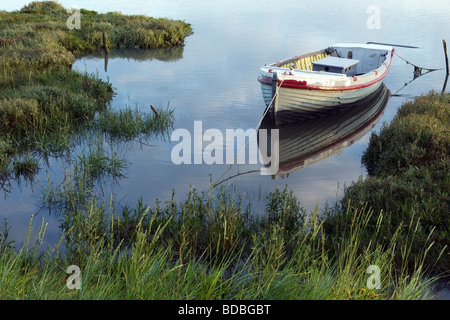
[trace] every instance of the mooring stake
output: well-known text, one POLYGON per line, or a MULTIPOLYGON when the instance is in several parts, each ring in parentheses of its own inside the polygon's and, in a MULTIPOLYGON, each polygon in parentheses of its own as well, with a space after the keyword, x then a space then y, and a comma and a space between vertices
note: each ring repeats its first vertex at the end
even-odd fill
POLYGON ((103 44, 105 53, 109 53, 109 49, 107 43, 107 36, 105 31, 103 31, 103 44))
POLYGON ((443 41, 443 45, 444 51, 446 62, 446 74, 449 75, 449 67, 448 56, 446 43, 445 39, 441 40, 443 41))
POLYGON ((105 72, 107 72, 108 66, 109 53, 107 52, 105 52, 104 63, 104 68, 105 72))
POLYGON ((444 83, 443 88, 441 94, 444 95, 445 93, 446 88, 449 76, 447 73, 444 83))

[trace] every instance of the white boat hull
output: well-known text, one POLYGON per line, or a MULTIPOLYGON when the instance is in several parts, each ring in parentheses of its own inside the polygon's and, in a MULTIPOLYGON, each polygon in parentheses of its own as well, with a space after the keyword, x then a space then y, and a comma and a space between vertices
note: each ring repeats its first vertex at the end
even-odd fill
POLYGON ((268 107, 272 103, 275 112, 303 112, 308 113, 311 115, 317 115, 338 109, 339 106, 352 103, 376 91, 382 83, 381 80, 373 85, 359 89, 347 90, 328 91, 305 89, 298 89, 281 87, 277 88, 277 98, 272 102, 272 86, 261 84, 264 101, 268 107))
POLYGON ((381 85, 391 66, 394 52, 394 48, 385 46, 358 44, 339 44, 326 49, 305 55, 291 58, 261 68, 258 80, 261 84, 261 88, 265 104, 273 109, 274 113, 303 113, 305 118, 315 117, 335 110, 339 110, 341 105, 348 105, 376 91, 381 85), (316 66, 326 60, 332 60, 338 64, 353 63, 352 74, 327 69, 319 71, 312 65, 316 66), (349 56, 353 59, 342 58, 349 56))

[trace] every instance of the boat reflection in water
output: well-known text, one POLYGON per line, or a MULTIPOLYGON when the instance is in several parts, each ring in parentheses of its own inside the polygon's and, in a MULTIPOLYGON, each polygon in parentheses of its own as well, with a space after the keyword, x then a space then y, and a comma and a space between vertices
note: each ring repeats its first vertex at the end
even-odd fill
MULTIPOLYGON (((287 123, 278 125, 280 118, 275 126, 272 112, 267 112, 261 124, 260 129, 279 129, 279 152, 278 156, 279 168, 277 173, 271 177, 274 179, 282 178, 311 164, 342 152, 346 148, 361 138, 375 126, 382 116, 387 104, 390 94, 384 83, 375 92, 341 109, 328 115, 312 119, 303 119, 296 122, 291 122, 295 119, 291 113, 287 123)), ((270 148, 270 139, 268 139, 268 148, 270 148)))

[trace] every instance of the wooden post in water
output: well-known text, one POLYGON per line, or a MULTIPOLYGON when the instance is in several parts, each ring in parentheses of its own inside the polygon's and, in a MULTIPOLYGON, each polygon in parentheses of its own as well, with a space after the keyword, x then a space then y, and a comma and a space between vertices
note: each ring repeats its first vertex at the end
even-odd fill
POLYGON ((443 88, 441 93, 442 95, 444 94, 446 89, 447 83, 449 76, 449 67, 448 56, 446 42, 444 38, 443 41, 443 45, 445 57, 446 63, 446 77, 445 79, 443 88))
POLYGON ((443 88, 441 94, 444 95, 445 93, 446 88, 449 76, 447 73, 444 83, 443 88))
POLYGON ((103 31, 103 45, 105 53, 109 53, 109 49, 107 43, 107 36, 105 31, 103 31))
POLYGON ((105 52, 104 65, 105 72, 107 72, 108 66, 108 59, 109 53, 107 52, 105 52))
POLYGON ((107 36, 105 31, 103 31, 103 44, 105 55, 105 63, 104 61, 105 72, 107 72, 108 65, 108 61, 109 49, 107 43, 107 36))
POLYGON ((446 74, 449 75, 449 65, 448 56, 446 42, 444 38, 443 40, 443 44, 445 56, 446 62, 446 74))

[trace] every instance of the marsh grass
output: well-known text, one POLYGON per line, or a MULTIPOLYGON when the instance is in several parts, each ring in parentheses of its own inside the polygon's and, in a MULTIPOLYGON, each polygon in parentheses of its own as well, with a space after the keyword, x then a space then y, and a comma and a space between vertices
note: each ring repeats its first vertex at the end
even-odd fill
POLYGON ((153 113, 149 106, 147 111, 142 111, 143 107, 140 108, 136 106, 134 109, 129 107, 118 111, 109 109, 100 114, 95 124, 98 128, 98 130, 103 132, 113 139, 124 141, 139 140, 140 137, 144 137, 157 136, 163 138, 168 137, 170 131, 173 127, 174 119, 173 114, 173 110, 169 110, 169 104, 165 110, 160 108, 156 109, 158 114, 153 113))
MULTIPOLYGON (((236 197, 230 189, 223 188, 207 194, 199 194, 193 189, 185 202, 168 201, 163 207, 159 201, 152 206, 144 205, 141 200, 134 209, 126 208, 121 213, 110 203, 92 200, 83 208, 78 208, 65 215, 62 225, 64 230, 60 243, 44 252, 37 249, 42 242, 45 225, 43 221, 34 243, 29 241, 15 253, 12 248, 3 246, 0 258, 0 297, 6 299, 261 299, 427 299, 435 278, 425 280, 423 265, 424 252, 413 269, 398 268, 393 261, 397 256, 396 249, 399 233, 394 235, 389 246, 383 247, 374 242, 367 246, 363 240, 373 212, 365 208, 358 210, 348 210, 345 214, 352 222, 343 233, 330 235, 326 232, 323 221, 316 212, 298 212, 299 206, 278 206, 296 202, 287 190, 277 190, 267 196, 267 208, 278 208, 279 219, 269 218, 268 212, 255 219, 250 219, 247 210, 240 209, 243 196, 236 197), (80 290, 68 290, 66 268, 73 263, 81 268, 82 286, 80 290), (381 289, 369 289, 367 267, 375 264, 381 269, 381 289), (298 223, 299 229, 292 231, 288 242, 282 223, 294 217, 298 223)), ((409 243, 405 242, 399 244, 404 251, 408 250, 409 243)))
POLYGON ((71 14, 57 2, 51 1, 43 2, 33 2, 16 12, 0 12, 1 21, 0 26, 5 28, 0 44, 7 48, 12 45, 23 45, 30 41, 28 37, 23 37, 27 32, 36 30, 40 32, 33 36, 38 37, 43 34, 51 37, 44 39, 48 42, 53 41, 53 47, 57 44, 73 53, 83 53, 103 49, 103 32, 107 33, 108 48, 152 48, 182 45, 186 37, 192 33, 192 29, 188 23, 181 21, 166 19, 158 19, 141 15, 124 15, 118 12, 111 12, 103 14, 85 9, 80 10, 82 20, 80 29, 68 30, 66 22, 71 14))
POLYGON ((3 124, 0 128, 0 169, 5 177, 14 175, 6 173, 14 167, 12 163, 15 154, 35 154, 46 157, 50 155, 60 156, 72 148, 75 137, 88 127, 90 131, 94 127, 108 134, 125 139, 134 139, 138 136, 167 130, 168 122, 172 121, 169 110, 157 119, 152 119, 145 113, 132 110, 113 112, 105 107, 115 94, 111 84, 102 80, 95 74, 80 73, 70 69, 77 55, 103 50, 103 32, 107 34, 108 48, 160 48, 175 47, 183 45, 185 37, 192 33, 190 24, 180 21, 142 16, 128 16, 117 12, 102 14, 81 8, 82 28, 70 30, 65 23, 70 15, 64 7, 53 1, 43 2, 31 2, 19 11, 11 12, 0 11, 0 120, 3 124))

